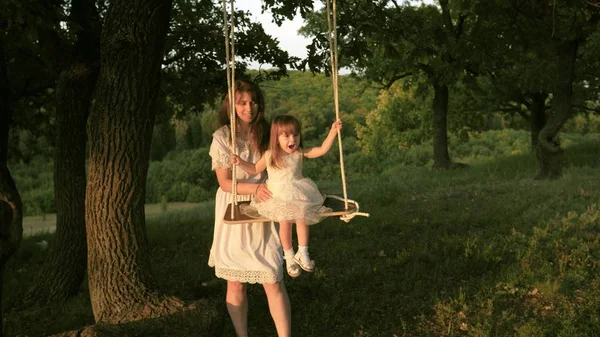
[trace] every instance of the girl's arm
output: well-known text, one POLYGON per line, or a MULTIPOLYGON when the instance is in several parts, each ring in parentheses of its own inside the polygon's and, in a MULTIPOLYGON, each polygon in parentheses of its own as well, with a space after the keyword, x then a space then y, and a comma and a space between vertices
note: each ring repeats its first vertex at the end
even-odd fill
MULTIPOLYGON (((236 192, 241 195, 249 195, 253 194, 256 195, 259 201, 263 201, 267 200, 271 198, 271 193, 267 187, 264 183, 257 183, 237 182, 236 192)), ((232 179, 231 170, 226 168, 217 168, 215 170, 217 178, 218 183, 221 189, 227 192, 232 193, 232 179)))
POLYGON ((263 172, 266 168, 266 160, 264 155, 254 164, 241 159, 236 154, 231 154, 231 163, 238 166, 248 173, 254 175, 263 172))
POLYGON ((338 130, 341 130, 342 126, 342 121, 337 119, 332 125, 329 134, 323 142, 321 146, 317 147, 310 148, 304 151, 303 155, 308 158, 315 158, 320 157, 326 154, 331 148, 335 140, 338 130))

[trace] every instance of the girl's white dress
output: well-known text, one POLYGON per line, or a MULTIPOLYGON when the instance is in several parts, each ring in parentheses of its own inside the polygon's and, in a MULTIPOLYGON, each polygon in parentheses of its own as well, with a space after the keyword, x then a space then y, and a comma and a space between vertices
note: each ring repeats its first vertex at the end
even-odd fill
MULTIPOLYGON (((223 279, 248 283, 275 283, 281 281, 283 277, 283 260, 281 244, 275 224, 271 222, 267 223, 227 224, 222 222, 227 207, 231 200, 231 193, 226 192, 219 188, 216 193, 215 206, 215 216, 213 240, 208 265, 214 267, 216 276, 223 279)), ((212 169, 221 168, 231 168, 230 157, 230 131, 228 126, 224 126, 213 133, 213 138, 209 153, 212 159, 212 169)), ((238 140, 237 147, 240 158, 250 162, 257 162, 261 155, 252 148, 250 142, 238 140)), ((238 182, 261 182, 262 175, 250 175, 240 168, 236 169, 238 182)), ((251 195, 237 195, 237 200, 244 201, 250 200, 251 195)))
POLYGON ((297 151, 285 157, 282 167, 275 168, 270 165, 271 161, 271 150, 265 151, 265 158, 267 166, 268 179, 266 183, 272 194, 272 198, 263 202, 252 201, 251 206, 262 216, 277 221, 286 220, 290 221, 304 219, 307 225, 315 224, 323 219, 320 213, 332 211, 323 205, 324 201, 324 197, 318 189, 317 185, 309 178, 302 176, 303 155, 301 151, 297 151))

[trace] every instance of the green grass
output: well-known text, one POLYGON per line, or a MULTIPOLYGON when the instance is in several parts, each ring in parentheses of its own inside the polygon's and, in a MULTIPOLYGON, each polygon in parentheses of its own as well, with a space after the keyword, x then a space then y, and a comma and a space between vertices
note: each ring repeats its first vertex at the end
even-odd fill
MULTIPOLYGON (((370 176, 348 176, 349 197, 360 202, 361 209, 372 214, 369 218, 356 218, 348 224, 332 217, 311 228, 311 253, 318 265, 314 274, 303 273, 298 279, 285 278, 293 309, 294 336, 360 337, 427 336, 600 336, 600 190, 600 144, 591 142, 586 145, 569 147, 565 153, 566 165, 563 178, 556 181, 534 181, 538 162, 529 154, 482 161, 463 159, 471 168, 449 171, 433 171, 427 168, 391 167, 370 176)), ((225 282, 215 278, 213 270, 206 265, 212 236, 212 204, 208 203, 187 209, 163 213, 148 219, 152 266, 161 290, 185 299, 208 298, 224 305, 225 282)), ((8 310, 6 320, 8 336, 39 336, 92 324, 92 317, 84 284, 81 294, 65 304, 46 309, 8 310)), ((35 243, 41 240, 51 240, 51 233, 26 237, 20 250, 7 269, 5 284, 6 303, 13 303, 29 284, 45 255, 35 243)), ((275 336, 262 286, 249 286, 249 323, 251 336, 275 336)), ((321 182, 330 191, 341 191, 338 182, 321 182)), ((235 336, 228 321, 224 337, 235 336)))
MULTIPOLYGON (((23 232, 25 236, 29 236, 37 234, 50 233, 54 232, 56 224, 56 214, 52 213, 51 214, 37 215, 24 217, 23 222, 23 232)), ((198 203, 180 202, 170 202, 172 203, 150 204, 146 204, 145 209, 146 219, 149 220, 156 217, 163 216, 166 214, 170 214, 193 208, 198 207, 198 203)))

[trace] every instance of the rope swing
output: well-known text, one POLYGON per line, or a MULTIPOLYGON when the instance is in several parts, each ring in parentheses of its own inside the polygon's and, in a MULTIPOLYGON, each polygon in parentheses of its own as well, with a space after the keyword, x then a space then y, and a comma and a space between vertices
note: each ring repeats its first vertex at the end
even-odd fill
MULTIPOLYGON (((337 19, 336 0, 327 0, 326 3, 328 30, 328 38, 330 54, 331 73, 333 93, 334 95, 334 104, 336 120, 340 120, 339 101, 338 70, 338 62, 337 27, 337 19)), ((344 210, 349 211, 349 201, 347 195, 347 189, 343 151, 341 131, 338 128, 337 133, 340 162, 340 168, 343 192, 344 210)), ((341 215, 340 219, 348 223, 354 216, 364 216, 368 217, 369 213, 358 212, 359 206, 357 202, 352 201, 355 206, 355 210, 346 214, 341 215)), ((326 196, 329 198, 339 199, 339 197, 333 196, 326 196)))
MULTIPOLYGON (((228 34, 227 5, 227 0, 222 0, 223 16, 223 23, 225 40, 226 66, 226 71, 228 90, 230 117, 231 152, 237 156, 236 128, 237 124, 236 120, 235 103, 235 66, 234 21, 234 0, 230 0, 230 31, 228 34)), ((237 166, 232 164, 232 183, 231 204, 238 206, 237 195, 237 181, 236 177, 237 173, 237 166)), ((231 218, 235 218, 235 209, 238 207, 230 207, 231 218)))
MULTIPOLYGON (((339 216, 341 220, 348 222, 356 216, 364 216, 369 217, 369 213, 359 212, 359 206, 358 202, 348 199, 345 172, 341 131, 338 129, 337 134, 343 195, 343 198, 333 195, 324 194, 325 198, 324 206, 332 209, 332 212, 320 213, 321 217, 339 216)), ((223 14, 227 63, 226 61, 227 80, 229 88, 229 93, 232 146, 232 153, 237 154, 236 150, 235 120, 236 116, 235 111, 235 80, 234 71, 235 67, 234 56, 234 0, 230 0, 231 6, 231 11, 230 32, 228 35, 227 26, 227 15, 226 0, 223 0, 223 14), (231 44, 231 54, 229 50, 231 44)), ((327 0, 326 4, 328 27, 328 37, 330 54, 331 72, 335 112, 336 120, 340 120, 339 103, 338 76, 338 65, 336 17, 336 0, 327 0)), ((232 165, 232 200, 225 214, 224 223, 233 224, 253 223, 262 222, 271 222, 273 219, 251 217, 238 211, 239 214, 235 214, 235 209, 239 209, 237 200, 236 165, 232 165)), ((244 206, 249 207, 249 201, 241 201, 244 206)))

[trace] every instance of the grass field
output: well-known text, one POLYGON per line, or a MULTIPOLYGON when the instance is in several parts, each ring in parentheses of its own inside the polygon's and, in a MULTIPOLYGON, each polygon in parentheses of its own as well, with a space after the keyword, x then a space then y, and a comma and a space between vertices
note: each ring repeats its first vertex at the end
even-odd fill
MULTIPOLYGON (((595 143, 568 149, 564 156, 567 162, 562 179, 555 181, 534 181, 537 163, 533 155, 512 156, 484 162, 472 160, 470 168, 445 172, 433 171, 427 168, 388 168, 371 176, 349 177, 349 195, 361 203, 361 209, 371 214, 371 218, 356 218, 349 224, 333 217, 311 228, 311 253, 318 266, 314 274, 303 273, 297 280, 284 277, 292 303, 294 336, 325 337, 508 336, 534 337, 551 336, 563 337, 600 336, 600 155, 600 146, 595 143)), ((148 221, 152 266, 161 290, 185 299, 209 298, 224 306, 225 282, 215 279, 213 270, 206 265, 211 241, 213 216, 211 204, 197 204, 184 210, 169 206, 166 212, 157 211, 148 221)), ((28 287, 44 258, 44 253, 35 243, 42 239, 51 241, 51 233, 28 236, 15 258, 11 260, 5 277, 6 328, 9 336, 43 336, 93 323, 85 284, 79 296, 62 305, 16 311, 9 308, 28 287)), ((249 336, 276 336, 262 287, 250 286, 249 336)), ((224 337, 235 336, 232 327, 228 323, 224 337)))
MULTIPOLYGON (((30 236, 35 234, 50 233, 54 232, 56 224, 56 214, 47 214, 43 216, 26 216, 23 220, 23 232, 25 236, 30 236)), ((175 202, 165 204, 147 204, 145 207, 145 212, 147 220, 148 220, 166 213, 172 213, 191 209, 198 206, 198 203, 175 202)))

